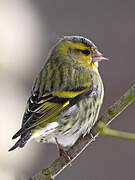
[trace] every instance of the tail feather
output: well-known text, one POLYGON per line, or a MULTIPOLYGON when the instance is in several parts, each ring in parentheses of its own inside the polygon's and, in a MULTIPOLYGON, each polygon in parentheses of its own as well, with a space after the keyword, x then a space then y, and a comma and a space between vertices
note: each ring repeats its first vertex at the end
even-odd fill
POLYGON ((20 139, 15 143, 16 144, 7 151, 11 151, 17 148, 18 147, 20 147, 21 143, 21 139, 20 139))
POLYGON ((23 134, 20 139, 16 142, 14 146, 9 149, 9 151, 11 151, 19 147, 21 148, 25 147, 24 146, 27 142, 31 136, 31 133, 30 132, 26 132, 28 133, 23 134))
POLYGON ((22 134, 24 133, 24 128, 23 127, 11 138, 14 139, 18 137, 22 134))

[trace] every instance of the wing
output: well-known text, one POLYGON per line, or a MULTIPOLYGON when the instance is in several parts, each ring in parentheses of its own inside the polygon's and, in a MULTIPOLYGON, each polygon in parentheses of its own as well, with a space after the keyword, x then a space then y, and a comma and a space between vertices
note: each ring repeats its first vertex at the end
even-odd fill
POLYGON ((54 60, 56 61, 48 61, 48 62, 43 68, 40 73, 37 77, 32 90, 32 94, 27 103, 25 113, 23 118, 22 127, 13 137, 13 139, 28 132, 28 131, 37 127, 45 127, 47 123, 54 122, 61 112, 70 107, 92 92, 92 80, 90 72, 87 69, 84 73, 84 70, 80 69, 75 69, 68 63, 59 63, 61 64, 56 66, 55 62, 58 63, 58 61, 54 60))
POLYGON ((88 88, 84 87, 81 91, 77 89, 74 91, 68 91, 54 92, 48 93, 43 96, 37 101, 35 100, 35 96, 32 95, 29 99, 26 107, 27 107, 26 111, 24 115, 22 128, 13 136, 13 140, 14 139, 21 135, 25 133, 29 130, 33 129, 36 127, 45 127, 48 122, 50 123, 56 121, 56 116, 57 118, 59 114, 66 109, 67 109, 77 103, 83 98, 87 97, 92 91, 92 88, 88 88))

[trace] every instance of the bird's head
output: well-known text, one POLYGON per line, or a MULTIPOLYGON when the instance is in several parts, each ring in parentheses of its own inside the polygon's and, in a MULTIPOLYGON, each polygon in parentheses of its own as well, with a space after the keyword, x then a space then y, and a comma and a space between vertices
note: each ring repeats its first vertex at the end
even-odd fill
POLYGON ((83 37, 79 36, 64 36, 57 44, 54 49, 56 56, 56 53, 60 55, 60 56, 64 56, 64 59, 70 60, 75 66, 80 66, 88 68, 92 68, 93 70, 98 71, 98 62, 105 60, 107 60, 98 50, 94 43, 87 39, 83 37))

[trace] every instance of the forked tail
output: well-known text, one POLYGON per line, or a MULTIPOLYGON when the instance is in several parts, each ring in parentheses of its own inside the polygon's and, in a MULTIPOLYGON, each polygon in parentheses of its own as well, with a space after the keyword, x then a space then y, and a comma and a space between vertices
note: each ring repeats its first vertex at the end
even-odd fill
POLYGON ((31 136, 31 133, 30 132, 26 132, 26 133, 21 135, 20 139, 16 142, 14 146, 9 149, 9 151, 11 151, 17 148, 18 147, 23 148, 24 146, 27 142, 31 136))

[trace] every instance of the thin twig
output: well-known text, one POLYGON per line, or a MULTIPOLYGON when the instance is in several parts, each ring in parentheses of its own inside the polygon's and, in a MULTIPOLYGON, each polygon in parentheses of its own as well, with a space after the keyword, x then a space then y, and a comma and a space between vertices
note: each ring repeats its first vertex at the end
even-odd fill
POLYGON ((42 170, 37 174, 29 179, 30 180, 52 180, 66 167, 85 149, 102 131, 101 126, 100 127, 102 121, 107 127, 110 123, 111 123, 113 119, 117 117, 123 110, 127 108, 128 105, 135 101, 135 85, 134 85, 129 89, 128 89, 126 93, 123 96, 104 112, 104 114, 100 116, 96 124, 92 130, 91 133, 93 136, 93 137, 89 134, 84 137, 80 137, 73 147, 71 147, 68 151, 68 153, 71 159, 71 162, 67 163, 64 157, 60 157, 53 162, 52 163, 49 167, 42 170))

